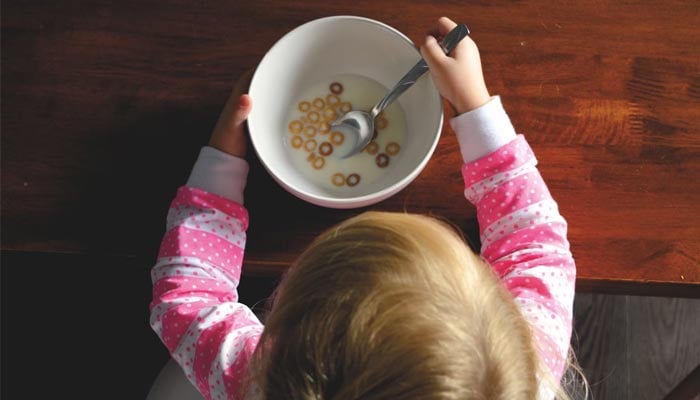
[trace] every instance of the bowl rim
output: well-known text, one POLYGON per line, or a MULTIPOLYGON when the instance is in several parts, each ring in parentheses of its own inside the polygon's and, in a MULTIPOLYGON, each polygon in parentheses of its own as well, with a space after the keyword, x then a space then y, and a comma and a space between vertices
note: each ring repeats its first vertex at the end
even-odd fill
MULTIPOLYGON (((444 122, 444 110, 442 101, 439 100, 439 120, 437 126, 437 132, 433 141, 425 156, 417 166, 397 182, 383 189, 370 194, 343 198, 339 198, 313 194, 299 188, 292 184, 283 181, 272 166, 267 163, 258 150, 254 134, 250 134, 250 139, 259 161, 275 181, 296 197, 313 204, 324 207, 340 209, 358 208, 371 205, 386 199, 401 191, 412 182, 423 170, 432 157, 441 136, 444 122)), ((379 26, 395 34, 411 46, 418 55, 422 57, 414 42, 400 31, 385 23, 365 17, 350 15, 334 15, 315 19, 304 23, 296 27, 277 40, 261 59, 255 68, 249 87, 249 93, 254 86, 256 79, 260 79, 258 73, 261 65, 272 51, 286 42, 292 34, 308 25, 334 20, 354 20, 379 26)), ((252 132, 250 120, 247 120, 248 131, 252 132)))

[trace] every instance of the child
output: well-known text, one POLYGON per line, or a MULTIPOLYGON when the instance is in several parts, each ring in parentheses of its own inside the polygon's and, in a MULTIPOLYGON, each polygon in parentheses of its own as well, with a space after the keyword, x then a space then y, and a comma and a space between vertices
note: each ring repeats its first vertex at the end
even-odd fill
MULTIPOLYGON (((247 174, 244 122, 253 105, 248 95, 230 97, 212 135, 210 146, 203 148, 186 186, 180 188, 169 212, 166 232, 154 270, 151 324, 187 376, 205 398, 326 399, 502 399, 568 398, 559 383, 567 366, 576 270, 566 237, 566 225, 535 166, 536 160, 524 137, 516 135, 498 97, 490 97, 483 79, 478 50, 467 36, 449 56, 444 55, 435 38, 429 35, 420 49, 441 94, 452 105, 457 116, 450 122, 457 135, 464 163, 465 197, 476 205, 482 244, 481 258, 473 253, 449 226, 422 215, 367 212, 339 224, 317 238, 290 269, 277 291, 265 328, 237 296, 248 217, 242 198, 247 174)), ((456 24, 443 16, 434 34, 445 35, 456 24)))

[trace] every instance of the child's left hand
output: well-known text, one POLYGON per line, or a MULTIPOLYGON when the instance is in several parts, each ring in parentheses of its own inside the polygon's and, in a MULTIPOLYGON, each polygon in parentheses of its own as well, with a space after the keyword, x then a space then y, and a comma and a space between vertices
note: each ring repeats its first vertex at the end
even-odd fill
POLYGON ((209 145, 214 148, 237 157, 244 158, 247 150, 247 141, 245 129, 245 122, 252 109, 252 100, 250 96, 244 93, 247 89, 252 73, 252 69, 243 74, 233 88, 231 95, 227 101, 210 138, 209 145))

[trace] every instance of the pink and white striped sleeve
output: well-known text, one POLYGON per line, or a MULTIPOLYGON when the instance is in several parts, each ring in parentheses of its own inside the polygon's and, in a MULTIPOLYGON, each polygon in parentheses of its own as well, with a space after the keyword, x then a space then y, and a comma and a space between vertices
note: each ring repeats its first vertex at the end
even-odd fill
POLYGON ((482 244, 482 256, 493 268, 516 299, 523 313, 533 326, 540 356, 556 380, 561 379, 564 369, 570 341, 575 278, 575 266, 566 236, 567 226, 537 169, 534 155, 522 136, 483 158, 464 165, 462 170, 465 181, 465 196, 476 205, 482 244))
POLYGON ((486 125, 513 132, 487 142, 475 143, 474 135, 479 133, 475 126, 483 126, 484 122, 474 125, 473 116, 466 116, 460 121, 452 121, 458 136, 465 161, 462 169, 465 185, 465 197, 476 206, 482 245, 481 255, 492 267, 515 298, 525 316, 533 327, 540 357, 557 381, 561 379, 565 368, 572 328, 572 315, 576 269, 567 238, 567 225, 540 174, 536 167, 536 158, 523 136, 516 136, 499 100, 491 102, 490 118, 497 118, 497 122, 490 121, 486 125), (471 140, 470 146, 465 146, 467 140, 471 140), (470 125, 473 129, 464 129, 470 125))
POLYGON ((264 327, 248 307, 238 302, 237 288, 240 277, 248 220, 247 210, 241 205, 221 196, 189 186, 180 187, 168 213, 166 234, 163 239, 157 261, 151 272, 153 284, 153 300, 151 304, 151 325, 190 380, 206 399, 220 399, 239 398, 246 369, 264 327))

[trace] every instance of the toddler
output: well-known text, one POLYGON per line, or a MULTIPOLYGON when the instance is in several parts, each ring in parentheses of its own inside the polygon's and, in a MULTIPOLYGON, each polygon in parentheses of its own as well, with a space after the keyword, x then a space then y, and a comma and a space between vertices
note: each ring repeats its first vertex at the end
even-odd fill
POLYGON ((248 307, 237 302, 248 216, 242 200, 248 170, 244 123, 253 105, 250 96, 232 94, 213 132, 209 147, 203 147, 186 186, 180 188, 168 212, 167 229, 153 273, 151 324, 189 380, 206 399, 503 399, 568 398, 559 381, 573 362, 568 357, 576 269, 566 237, 567 226, 535 166, 537 161, 523 136, 516 135, 498 97, 491 97, 485 87, 477 45, 467 36, 449 56, 444 54, 433 35, 446 35, 456 24, 443 16, 420 49, 437 87, 457 116, 450 121, 460 144, 466 198, 476 206, 482 245, 481 258, 472 252, 453 228, 428 216, 394 213, 366 212, 329 229, 314 241, 294 263, 277 289, 265 328, 248 307))

